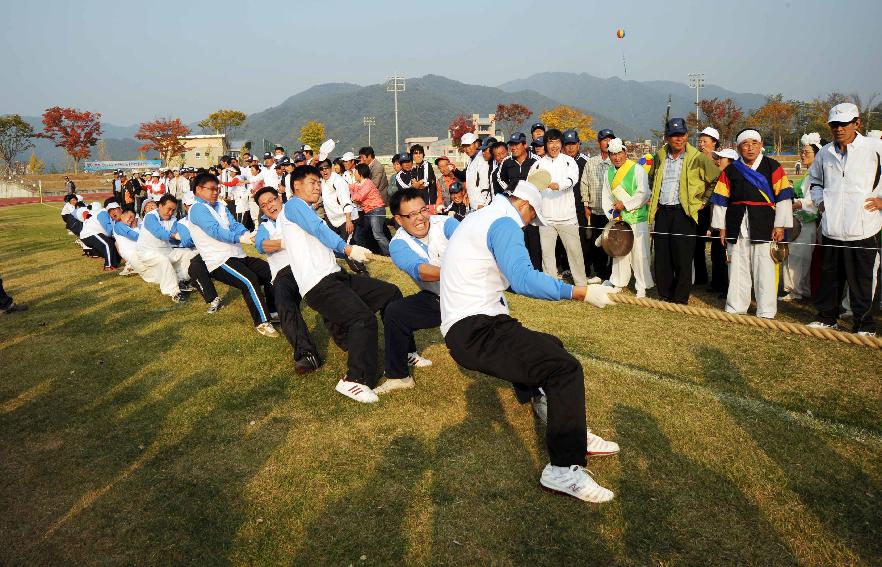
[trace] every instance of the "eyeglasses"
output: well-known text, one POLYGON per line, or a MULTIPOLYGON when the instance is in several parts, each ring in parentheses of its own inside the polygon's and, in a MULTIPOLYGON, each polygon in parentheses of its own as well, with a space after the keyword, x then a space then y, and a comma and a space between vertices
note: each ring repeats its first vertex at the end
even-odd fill
POLYGON ((401 213, 400 216, 409 219, 407 220, 412 220, 418 216, 425 216, 428 214, 429 210, 428 206, 425 206, 420 209, 406 214, 401 213))
POLYGON ((326 165, 324 166, 319 167, 320 170, 330 170, 331 168, 332 167, 326 165))
POLYGON ((829 125, 831 129, 842 128, 844 128, 849 125, 853 123, 853 121, 849 121, 851 122, 830 122, 829 125))
POLYGON ((199 187, 210 192, 219 192, 220 190, 219 186, 215 185, 216 186, 211 186, 201 185, 197 187, 199 187))

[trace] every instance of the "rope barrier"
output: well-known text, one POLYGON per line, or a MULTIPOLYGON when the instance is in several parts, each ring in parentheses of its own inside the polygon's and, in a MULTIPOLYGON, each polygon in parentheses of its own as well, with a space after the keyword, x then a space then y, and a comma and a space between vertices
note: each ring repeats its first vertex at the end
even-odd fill
MULTIPOLYGON (((827 328, 817 328, 798 323, 794 323, 739 314, 734 314, 719 310, 691 306, 644 298, 639 298, 619 293, 608 295, 610 299, 617 303, 632 305, 707 318, 719 321, 734 323, 770 330, 782 331, 803 336, 835 341, 882 350, 882 338, 878 337, 864 336, 827 328)), ((393 264, 391 258, 374 255, 370 263, 393 264)))

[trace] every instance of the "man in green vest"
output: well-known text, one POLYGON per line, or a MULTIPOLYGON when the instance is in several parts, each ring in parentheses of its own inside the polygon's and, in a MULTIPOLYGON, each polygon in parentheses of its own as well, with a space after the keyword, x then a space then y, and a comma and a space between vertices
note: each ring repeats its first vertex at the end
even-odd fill
POLYGON ((648 220, 655 234, 655 275, 661 299, 682 304, 688 303, 692 283, 698 212, 707 204, 720 172, 712 160, 688 143, 688 133, 684 118, 673 118, 665 125, 665 145, 656 152, 649 175, 652 191, 649 207, 648 220))
POLYGON ((631 279, 632 270, 635 278, 636 298, 646 298, 646 289, 654 286, 649 264, 650 250, 648 219, 650 192, 646 170, 628 158, 622 139, 615 138, 609 142, 608 150, 612 166, 608 169, 604 178, 602 197, 603 209, 610 219, 619 217, 630 226, 634 234, 634 242, 631 251, 624 256, 613 258, 611 276, 604 284, 617 288, 627 287, 631 279))

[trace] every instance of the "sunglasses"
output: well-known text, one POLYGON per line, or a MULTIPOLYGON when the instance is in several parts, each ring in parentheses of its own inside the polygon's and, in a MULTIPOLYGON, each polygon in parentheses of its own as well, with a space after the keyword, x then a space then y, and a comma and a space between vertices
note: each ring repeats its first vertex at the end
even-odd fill
POLYGON ((830 122, 829 125, 831 129, 842 128, 844 128, 849 125, 853 123, 855 121, 851 121, 849 122, 830 122))

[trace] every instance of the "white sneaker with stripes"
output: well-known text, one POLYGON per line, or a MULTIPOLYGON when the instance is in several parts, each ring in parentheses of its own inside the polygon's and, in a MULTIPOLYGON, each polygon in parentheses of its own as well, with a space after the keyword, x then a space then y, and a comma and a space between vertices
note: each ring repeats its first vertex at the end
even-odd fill
POLYGON ((420 368, 427 367, 432 365, 432 361, 421 356, 420 356, 418 352, 412 352, 408 354, 408 365, 411 366, 420 368))
POLYGON ((619 453, 620 449, 619 445, 615 442, 605 440, 599 436, 592 433, 589 428, 587 435, 587 442, 586 455, 594 457, 611 455, 619 453))
POLYGON ((569 467, 562 467, 554 466, 549 463, 544 469, 540 478, 540 487, 549 492, 569 496, 588 502, 601 503, 614 499, 614 493, 598 484, 588 473, 584 468, 578 465, 573 465, 569 467))
POLYGON ((376 403, 379 399, 372 389, 365 385, 357 382, 341 379, 337 384, 335 388, 336 391, 360 403, 376 403))

